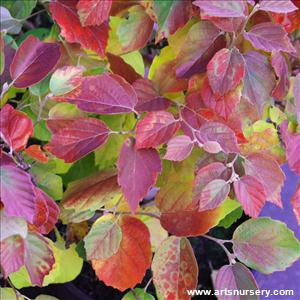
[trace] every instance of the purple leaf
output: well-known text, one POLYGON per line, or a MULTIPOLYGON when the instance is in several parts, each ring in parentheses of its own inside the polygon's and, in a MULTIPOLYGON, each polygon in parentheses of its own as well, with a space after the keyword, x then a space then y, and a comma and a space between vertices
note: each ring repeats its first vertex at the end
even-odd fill
POLYGON ((244 55, 245 63, 245 72, 244 85, 242 95, 245 99, 254 104, 256 104, 261 111, 266 101, 270 99, 270 94, 273 89, 275 85, 275 77, 271 67, 266 56, 254 51, 251 51, 244 55))
POLYGON ((300 73, 298 73, 298 74, 294 80, 293 95, 294 93, 295 103, 295 111, 297 116, 298 124, 300 124, 300 73))
POLYGON ((275 24, 271 22, 266 22, 255 25, 248 32, 244 32, 244 38, 250 41, 255 48, 270 52, 275 51, 279 51, 294 52, 296 51, 290 41, 287 33, 283 27, 279 24, 275 24))
POLYGON ((233 130, 224 124, 216 122, 211 121, 206 123, 200 127, 200 128, 195 134, 200 143, 204 144, 207 142, 217 142, 225 153, 238 153, 240 152, 238 146, 237 139, 233 130))
POLYGON ((277 13, 288 13, 294 11, 298 9, 297 6, 295 6, 291 0, 261 0, 259 3, 259 9, 265 11, 269 11, 277 13))
POLYGON ((155 183, 158 175, 161 171, 162 167, 159 155, 157 151, 153 149, 145 149, 137 150, 135 147, 135 142, 132 138, 128 138, 124 143, 121 150, 118 162, 118 182, 126 199, 128 202, 132 211, 135 212, 139 203, 148 193, 150 189, 155 183))
POLYGON ((193 142, 190 138, 189 136, 183 135, 179 135, 181 136, 176 136, 169 140, 167 147, 167 151, 164 157, 164 159, 170 160, 173 161, 181 161, 188 157, 192 151, 193 147, 193 142))
MULTIPOLYGON (((254 277, 250 270, 241 263, 236 263, 232 265, 226 265, 221 268, 218 272, 216 276, 215 283, 215 288, 219 290, 226 290, 224 289, 233 290, 244 290, 251 291, 253 294, 249 299, 254 300, 258 300, 259 296, 254 294, 258 290, 258 287, 254 277)), ((220 295, 217 299, 224 300, 239 300, 244 297, 229 295, 220 295)))
POLYGON ((243 0, 239 0, 215 1, 211 0, 209 1, 201 0, 197 0, 193 2, 193 4, 199 7, 203 10, 205 14, 212 16, 219 17, 242 17, 246 15, 247 15, 247 5, 245 1, 243 0))
POLYGON ((28 222, 33 223, 35 212, 36 199, 35 196, 33 183, 32 183, 30 174, 17 167, 7 155, 2 153, 0 168, 1 170, 1 201, 3 202, 5 211, 8 215, 13 216, 17 216, 25 218, 28 222))
POLYGON ((53 69, 57 63, 61 55, 59 45, 54 43, 45 43, 40 41, 39 39, 32 35, 30 35, 22 42, 17 51, 10 67, 10 73, 14 83, 14 86, 18 88, 23 88, 31 86, 37 83, 46 77, 53 69))

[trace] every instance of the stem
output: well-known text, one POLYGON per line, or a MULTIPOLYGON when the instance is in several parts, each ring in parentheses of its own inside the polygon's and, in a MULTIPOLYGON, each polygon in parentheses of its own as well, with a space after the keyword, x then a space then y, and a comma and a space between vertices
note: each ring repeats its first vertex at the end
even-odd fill
POLYGON ((144 289, 145 294, 146 293, 148 288, 151 283, 153 279, 153 277, 151 277, 147 283, 144 289))
POLYGON ((225 246, 224 243, 232 243, 232 241, 230 240, 224 240, 216 238, 206 235, 202 235, 202 237, 209 239, 217 243, 223 249, 226 254, 230 265, 231 265, 237 262, 235 260, 235 255, 230 252, 229 251, 225 246))

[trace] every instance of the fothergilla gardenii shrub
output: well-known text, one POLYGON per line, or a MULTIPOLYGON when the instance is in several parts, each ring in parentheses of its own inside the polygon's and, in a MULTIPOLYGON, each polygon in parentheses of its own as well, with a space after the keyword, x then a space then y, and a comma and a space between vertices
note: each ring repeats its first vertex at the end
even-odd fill
MULTIPOLYGON (((260 215, 267 201, 285 211, 281 191, 286 181, 281 166, 286 163, 293 172, 300 174, 300 0, 240 0, 225 1, 179 0, 81 0, 23 1, 3 0, 1 4, 1 204, 1 269, 5 286, 2 290, 3 299, 23 299, 21 288, 31 286, 45 286, 73 281, 81 272, 84 264, 91 264, 99 281, 118 290, 124 299, 154 299, 179 300, 192 299, 189 290, 198 289, 198 266, 191 241, 196 239, 213 240, 227 256, 227 263, 219 269, 213 279, 214 290, 247 289, 253 293, 247 298, 220 295, 219 299, 260 299, 255 293, 259 288, 250 268, 266 274, 285 270, 300 258, 300 243, 285 223, 260 215), (232 236, 225 239, 214 236, 211 230, 216 227, 234 228, 232 236)), ((295 216, 300 225, 300 184, 291 200, 295 216)))

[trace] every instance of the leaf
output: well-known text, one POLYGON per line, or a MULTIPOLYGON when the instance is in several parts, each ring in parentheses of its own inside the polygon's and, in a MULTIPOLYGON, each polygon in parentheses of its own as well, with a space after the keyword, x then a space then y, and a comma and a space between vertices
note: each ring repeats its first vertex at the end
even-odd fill
POLYGON ((294 11, 298 9, 297 6, 294 5, 292 1, 288 0, 275 1, 273 0, 264 0, 259 2, 259 10, 275 12, 276 13, 286 13, 294 11))
POLYGON ((118 37, 123 51, 129 52, 130 51, 134 51, 145 47, 151 35, 153 28, 153 22, 144 9, 141 5, 136 5, 129 8, 127 17, 122 19, 118 27, 117 32, 118 37))
POLYGON ((73 209, 77 212, 88 210, 94 211, 98 209, 111 199, 119 195, 120 191, 117 181, 117 177, 114 172, 107 172, 99 172, 92 175, 76 181, 70 183, 64 195, 63 199, 62 204, 65 209, 73 209))
POLYGON ((43 150, 42 150, 40 145, 32 145, 30 146, 24 150, 29 157, 32 158, 37 161, 42 163, 46 163, 50 160, 43 150))
POLYGON ((299 225, 300 225, 300 185, 299 183, 294 194, 292 198, 291 202, 296 219, 299 225))
POLYGON ((81 0, 76 4, 78 16, 79 15, 82 26, 93 26, 100 25, 106 21, 109 17, 110 10, 112 5, 112 0, 107 0, 103 1, 99 0, 95 0, 89 1, 81 0))
POLYGON ((24 242, 23 238, 19 235, 15 235, 8 237, 0 242, 1 248, 0 246, 1 262, 1 271, 3 271, 3 274, 5 278, 7 278, 9 274, 10 274, 19 270, 24 263, 24 242))
POLYGON ((39 39, 32 35, 30 35, 23 41, 17 50, 13 60, 10 66, 10 74, 16 88, 23 88, 31 86, 35 84, 45 78, 53 69, 59 60, 61 55, 59 45, 54 43, 46 43, 39 41, 39 39))
POLYGON ((188 239, 171 236, 162 243, 159 249, 155 253, 152 264, 153 280, 159 299, 181 299, 183 300, 192 298, 185 292, 188 290, 195 289, 197 285, 198 273, 198 266, 190 243, 188 239))
POLYGON ((275 77, 273 73, 270 65, 267 58, 263 55, 255 51, 251 51, 244 55, 245 65, 245 70, 244 85, 242 95, 245 99, 254 104, 256 104, 261 112, 265 103, 270 97, 271 92, 275 86, 275 77))
POLYGON ((201 126, 199 130, 195 133, 197 138, 200 143, 204 144, 208 142, 217 142, 225 153, 239 153, 240 149, 239 151, 237 140, 237 139, 233 130, 229 127, 224 124, 212 121, 210 121, 201 126))
POLYGON ((131 210, 134 212, 137 208, 139 203, 147 194, 150 189, 155 183, 158 175, 161 171, 162 167, 159 155, 155 149, 141 149, 139 150, 135 148, 135 141, 129 137, 123 144, 118 161, 118 182, 121 187, 123 193, 130 206, 131 210))
POLYGON ((179 122, 175 119, 171 113, 164 111, 158 111, 156 112, 151 112, 147 114, 145 118, 138 122, 136 132, 136 148, 138 149, 149 148, 153 148, 168 141, 175 133, 179 127, 179 122))
POLYGON ((243 17, 247 15, 247 6, 245 1, 241 0, 235 1, 237 0, 225 1, 227 2, 221 1, 213 1, 197 0, 193 2, 193 4, 199 7, 203 10, 204 13, 211 16, 220 17, 243 17))
POLYGON ((55 96, 60 96, 62 95, 70 92, 81 85, 83 72, 82 68, 78 67, 70 66, 65 66, 59 69, 58 69, 52 74, 49 85, 50 90, 53 94, 55 96))
POLYGON ((10 12, 14 18, 21 19, 28 17, 31 13, 34 8, 35 8, 37 1, 38 0, 29 0, 25 1, 21 0, 13 0, 15 1, 10 0, 6 0, 1 2, 1 6, 5 6, 10 12))
POLYGON ((275 71, 276 75, 279 79, 276 86, 272 92, 272 96, 280 100, 286 96, 289 90, 290 86, 289 75, 289 71, 288 66, 284 57, 280 52, 273 52, 271 58, 271 63, 275 71))
POLYGON ((104 57, 108 38, 108 27, 106 21, 99 26, 89 26, 83 27, 80 22, 79 18, 77 14, 76 7, 77 1, 66 1, 58 0, 50 3, 50 12, 52 17, 57 23, 61 29, 61 35, 65 38, 67 42, 72 43, 79 43, 82 47, 93 51, 97 53, 100 57, 104 57))
POLYGON ((216 208, 217 207, 226 199, 229 193, 230 189, 230 185, 225 181, 221 179, 215 179, 207 184, 202 190, 199 199, 199 211, 204 211, 216 208))
POLYGON ((137 296, 139 300, 155 300, 155 299, 152 295, 145 292, 144 289, 138 288, 136 288, 132 291, 130 291, 125 294, 122 298, 122 300, 136 300, 136 298, 137 296))
POLYGON ((223 227, 226 229, 230 228, 232 224, 233 224, 240 219, 243 214, 243 210, 241 207, 239 202, 235 200, 233 201, 228 201, 226 202, 230 208, 228 212, 224 217, 217 225, 219 227, 223 227))
POLYGON ((20 235, 23 239, 26 238, 28 230, 26 221, 23 218, 19 217, 7 216, 4 211, 3 208, 0 212, 1 219, 1 228, 0 226, 1 232, 0 238, 2 242, 5 239, 14 235, 20 235))
POLYGON ((211 58, 213 57, 214 53, 224 47, 222 40, 218 39, 220 35, 220 30, 215 26, 211 23, 206 21, 200 21, 192 26, 186 35, 184 46, 180 50, 176 58, 176 75, 179 77, 188 77, 196 73, 206 71, 206 66, 211 58), (215 52, 210 53, 212 49, 215 52))
POLYGON ((66 123, 66 126, 53 133, 52 138, 50 142, 47 146, 47 150, 57 157, 62 159, 66 162, 73 162, 83 157, 105 143, 107 139, 110 132, 109 128, 100 120, 95 118, 81 117, 73 121, 66 123))
POLYGON ((121 219, 120 224, 122 231, 122 239, 118 252, 106 260, 93 260, 92 265, 98 278, 108 285, 123 291, 129 288, 134 288, 136 284, 141 283, 146 271, 150 267, 151 261, 151 248, 149 231, 146 226, 141 221, 134 217, 130 216, 126 216, 121 219), (118 266, 118 272, 114 272, 116 266, 118 266))
POLYGON ((116 114, 130 112, 134 111, 134 107, 137 102, 137 97, 135 92, 131 85, 128 84, 123 78, 118 75, 105 73, 101 75, 89 76, 83 78, 80 88, 62 97, 61 99, 70 103, 75 104, 83 111, 101 114, 116 114))
POLYGON ((1 31, 3 31, 12 34, 19 34, 19 31, 20 33, 22 27, 22 23, 18 20, 12 17, 9 11, 9 10, 4 7, 1 6, 0 9, 0 17, 1 22, 0 23, 1 27, 1 31))
POLYGON ((116 221, 112 219, 105 219, 105 216, 98 219, 93 225, 87 236, 84 239, 85 248, 88 261, 89 260, 104 260, 111 257, 113 255, 118 252, 122 238, 122 232, 120 227, 116 221))
POLYGON ((193 147, 194 143, 192 141, 189 136, 183 135, 179 135, 181 136, 176 136, 170 139, 168 143, 167 150, 166 155, 165 153, 164 159, 175 161, 181 161, 183 160, 191 154, 193 147))
POLYGON ((135 90, 138 98, 138 102, 136 106, 135 105, 135 110, 139 112, 147 112, 164 110, 168 108, 170 106, 171 102, 167 99, 160 95, 158 91, 156 89, 152 81, 149 80, 144 78, 140 78, 133 83, 133 87, 135 90))
POLYGON ((233 235, 233 250, 239 260, 248 266, 262 273, 267 274, 277 271, 283 271, 293 263, 300 257, 300 242, 295 237, 293 232, 282 222, 265 217, 261 218, 248 220, 240 225, 235 231, 233 235))
POLYGON ((24 113, 20 111, 14 109, 10 104, 6 104, 0 111, 0 127, 1 137, 5 142, 12 150, 19 151, 24 149, 27 144, 28 140, 33 134, 33 124, 30 118, 24 113))
POLYGON ((245 175, 239 180, 234 182, 234 190, 238 200, 239 200, 246 214, 254 218, 257 218, 261 211, 265 203, 267 195, 265 189, 263 185, 259 180, 254 177, 249 175, 245 175))
MULTIPOLYGON (((259 296, 256 293, 258 286, 253 275, 249 269, 244 266, 244 265, 240 263, 236 263, 232 265, 226 265, 221 268, 218 272, 216 276, 215 283, 215 288, 218 290, 228 289, 233 290, 249 290, 252 296, 248 296, 249 298, 258 300, 259 296)), ((233 300, 239 300, 244 298, 239 296, 229 296, 233 300)), ((219 295, 218 298, 222 300, 228 299, 228 296, 219 295)))
POLYGON ((246 40, 250 41, 255 48, 260 49, 266 51, 277 51, 294 52, 296 51, 290 41, 287 33, 284 29, 280 24, 275 24, 271 22, 263 22, 265 23, 260 23, 253 26, 248 32, 244 32, 243 34, 246 40))
POLYGON ((185 25, 188 21, 190 17, 191 4, 189 2, 185 3, 179 0, 164 1, 154 0, 153 3, 153 11, 156 17, 159 28, 156 38, 156 42, 159 42, 161 39, 169 37, 170 34, 174 34, 177 30, 185 25))
POLYGON ((30 174, 17 167, 13 161, 6 155, 2 153, 1 162, 1 200, 4 205, 5 211, 9 216, 17 216, 25 218, 28 222, 32 223, 34 219, 36 202, 33 183, 32 183, 30 174))
POLYGON ((21 296, 18 296, 18 299, 15 292, 12 288, 7 288, 1 287, 0 290, 0 295, 2 300, 23 300, 25 299, 21 296))
POLYGON ((233 49, 228 49, 224 48, 216 53, 207 66, 207 74, 210 85, 214 93, 223 96, 237 87, 243 78, 245 71, 244 60, 238 49, 234 47, 233 49))
POLYGON ((255 153, 248 155, 245 161, 244 166, 246 174, 256 178, 263 184, 266 194, 267 201, 273 202, 277 205, 282 208, 281 193, 282 188, 285 180, 285 176, 278 163, 273 159, 268 156, 261 153, 255 153))
POLYGON ((300 120, 300 75, 298 74, 294 80, 294 83, 293 92, 295 100, 295 104, 296 108, 295 108, 297 116, 298 124, 300 120))

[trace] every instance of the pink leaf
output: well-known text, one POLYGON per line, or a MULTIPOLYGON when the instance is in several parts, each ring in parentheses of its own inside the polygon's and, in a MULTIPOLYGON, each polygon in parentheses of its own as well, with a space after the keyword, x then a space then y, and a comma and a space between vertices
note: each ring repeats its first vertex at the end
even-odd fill
POLYGON ((133 83, 133 87, 135 90, 138 98, 138 102, 135 108, 136 111, 141 112, 147 112, 163 110, 167 109, 170 106, 171 102, 167 99, 160 95, 150 80, 144 78, 140 78, 133 83))
POLYGON ((297 117, 298 123, 299 125, 300 121, 300 73, 298 73, 298 74, 294 80, 293 95, 294 93, 295 103, 295 109, 297 117))
POLYGON ((25 219, 20 217, 8 216, 3 209, 1 209, 0 214, 0 222, 1 220, 0 227, 1 232, 0 239, 1 241, 4 240, 9 237, 15 235, 19 235, 23 238, 26 238, 28 232, 28 228, 27 223, 25 219))
POLYGON ((181 136, 176 136, 174 137, 168 142, 167 151, 164 157, 164 159, 175 161, 181 161, 188 157, 192 151, 193 147, 193 143, 189 136, 183 135, 179 135, 181 136))
POLYGON ((243 0, 216 1, 210 0, 211 1, 201 0, 197 0, 193 2, 193 4, 199 7, 203 10, 204 13, 211 16, 220 17, 242 17, 246 15, 247 13, 247 6, 245 1, 243 0))
POLYGON ((77 14, 76 7, 77 1, 71 0, 66 1, 64 0, 58 0, 54 2, 52 0, 49 7, 52 17, 57 23, 61 29, 61 35, 70 43, 78 43, 84 48, 89 49, 96 52, 100 57, 104 57, 108 38, 108 27, 107 22, 103 23, 99 26, 92 26, 82 27, 79 18, 77 14))
POLYGON ((281 190, 283 186, 285 179, 285 175, 276 161, 264 154, 256 153, 248 155, 245 161, 244 166, 246 174, 257 178, 263 185, 266 192, 267 200, 274 203, 282 208, 281 194, 281 190))
POLYGON ((237 140, 234 131, 230 128, 224 124, 216 122, 210 121, 201 126, 199 130, 196 133, 196 137, 198 138, 199 142, 203 144, 207 142, 217 142, 225 153, 239 153, 239 150, 237 140))
POLYGON ((215 179, 210 182, 202 189, 198 199, 199 203, 199 211, 211 210, 217 207, 225 200, 229 193, 230 189, 230 185, 225 181, 221 179, 215 179))
POLYGON ((265 103, 270 97, 271 92, 275 86, 275 77, 272 71, 272 69, 268 61, 267 57, 255 51, 251 51, 244 55, 245 63, 245 72, 244 85, 242 95, 245 99, 252 103, 257 105, 261 111, 265 103))
POLYGON ((276 86, 272 92, 272 96, 280 100, 286 96, 289 90, 290 86, 289 75, 289 71, 287 63, 283 55, 279 52, 273 52, 271 58, 271 63, 274 69, 276 74, 279 79, 276 86))
POLYGON ((171 113, 164 111, 159 111, 155 112, 151 112, 143 119, 138 123, 136 131, 136 148, 138 149, 155 147, 159 145, 168 141, 175 133, 179 127, 179 122, 175 119, 171 113))
POLYGON ((294 11, 298 9, 297 6, 295 6, 291 0, 261 0, 259 3, 259 9, 265 11, 269 11, 277 13, 288 13, 294 11))
POLYGON ((45 43, 40 41, 39 39, 32 35, 30 35, 23 41, 17 50, 13 60, 10 66, 10 73, 15 87, 19 88, 23 88, 31 86, 35 84, 45 78, 53 69, 57 63, 60 57, 60 52, 59 45, 54 43, 45 43))
POLYGON ((240 53, 238 49, 234 47, 233 49, 228 49, 224 48, 216 53, 207 66, 207 74, 210 85, 214 93, 223 96, 230 91, 236 88, 244 77, 245 69, 245 63, 243 57, 240 53))
POLYGON ((53 154, 57 157, 62 159, 66 162, 73 162, 85 156, 89 153, 93 151, 105 143, 107 139, 110 132, 109 128, 105 124, 104 122, 95 118, 81 117, 72 121, 67 120, 66 126, 53 133, 52 138, 50 142, 47 146, 47 150, 53 154))
POLYGON ((207 20, 211 21, 214 25, 223 31, 228 32, 238 32, 241 28, 244 23, 246 18, 244 17, 214 17, 207 15, 206 14, 202 12, 201 15, 201 19, 203 20, 207 20))
POLYGON ((121 187, 123 193, 129 204, 132 211, 135 212, 140 201, 146 196, 150 189, 155 183, 158 175, 161 171, 162 167, 159 155, 155 149, 145 149, 137 150, 135 147, 135 143, 132 138, 128 138, 124 143, 122 147, 118 162, 118 182, 121 187))
POLYGON ((84 0, 80 0, 77 4, 77 10, 82 26, 91 26, 100 25, 104 22, 109 18, 109 15, 112 4, 112 0, 90 0, 88 1, 84 0))
POLYGON ((245 175, 239 180, 234 183, 234 190, 238 200, 239 200, 246 214, 254 218, 257 218, 261 211, 265 203, 267 195, 263 185, 254 177, 249 175, 245 175))
POLYGON ((297 187, 296 191, 292 198, 291 203, 293 207, 293 211, 296 217, 298 223, 300 226, 300 182, 297 187))
POLYGON ((0 167, 1 169, 1 200, 4 205, 5 211, 7 215, 24 217, 28 222, 32 223, 34 219, 36 202, 33 183, 32 183, 30 174, 17 167, 14 163, 6 154, 2 154, 0 167))
POLYGON ((137 96, 132 86, 128 83, 119 75, 104 73, 106 74, 84 77, 82 80, 82 84, 79 88, 72 92, 63 96, 59 100, 66 101, 70 103, 75 104, 83 111, 101 114, 116 114, 130 112, 134 111, 134 107, 137 102, 137 96))
MULTIPOLYGON (((251 291, 253 296, 249 297, 253 300, 258 300, 259 296, 255 294, 258 289, 258 287, 254 277, 250 270, 241 263, 236 263, 232 265, 226 265, 221 268, 218 272, 215 281, 215 288, 219 290, 244 290, 251 291)), ((240 296, 226 295, 220 295, 217 299, 224 300, 240 300, 241 298, 240 296)))
POLYGON ((278 51, 295 52, 296 50, 292 45, 290 41, 287 33, 283 27, 279 24, 275 24, 271 22, 266 22, 257 24, 251 28, 249 32, 244 32, 244 38, 250 41, 255 48, 270 52, 274 51, 278 51))

